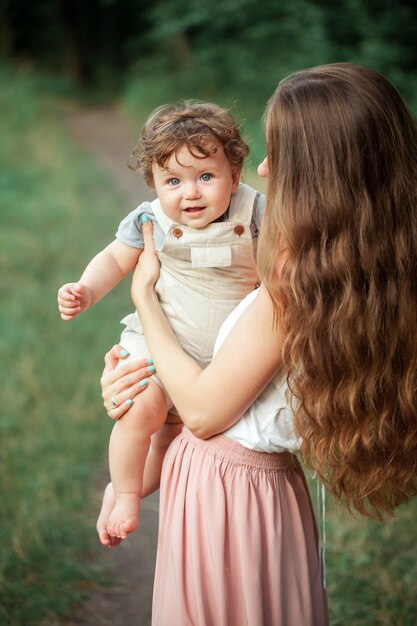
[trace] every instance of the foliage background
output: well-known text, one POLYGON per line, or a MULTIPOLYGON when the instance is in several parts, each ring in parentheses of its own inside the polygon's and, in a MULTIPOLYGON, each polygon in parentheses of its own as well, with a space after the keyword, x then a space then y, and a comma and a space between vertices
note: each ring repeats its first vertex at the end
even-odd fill
MULTIPOLYGON (((226 0, 207 3, 200 0, 88 0, 41 0, 35 3, 28 0, 0 0, 0 51, 9 59, 72 77, 78 85, 86 87, 90 94, 112 90, 124 95, 132 106, 146 110, 168 99, 190 96, 197 98, 219 100, 226 103, 242 102, 250 133, 258 124, 264 105, 279 79, 290 72, 315 64, 347 60, 368 64, 381 72, 394 82, 412 106, 417 107, 417 86, 415 78, 417 63, 417 6, 412 0, 306 0, 262 0, 226 0)), ((258 150, 259 137, 255 145, 258 150)))
MULTIPOLYGON (((74 143, 64 120, 76 108, 115 100, 138 128, 153 107, 178 98, 212 99, 231 108, 240 120, 252 146, 251 170, 264 153, 262 114, 266 102, 281 77, 304 66, 346 60, 368 64, 389 77, 417 112, 417 6, 410 0, 294 0, 290 3, 279 0, 226 0, 204 4, 199 0, 51 0, 0 0, 0 227, 1 297, 0 374, 3 382, 0 409, 0 465, 2 502, 0 509, 0 622, 8 625, 57 624, 83 596, 83 584, 103 577, 78 557, 95 544, 88 504, 95 467, 103 465, 110 426, 103 418, 98 382, 104 350, 114 342, 116 322, 130 306, 127 286, 121 286, 91 313, 67 326, 59 320, 56 309, 56 288, 78 272, 95 252, 108 242, 126 208, 115 186, 95 162, 74 143)), ((355 520, 330 505, 327 548, 330 611, 333 625, 414 625, 416 621, 417 537, 416 522, 417 505, 415 499, 384 524, 355 520)))

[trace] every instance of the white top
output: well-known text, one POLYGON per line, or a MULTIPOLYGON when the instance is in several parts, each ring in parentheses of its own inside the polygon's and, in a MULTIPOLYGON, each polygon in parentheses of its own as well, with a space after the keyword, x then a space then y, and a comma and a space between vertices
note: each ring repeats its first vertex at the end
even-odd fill
MULTIPOLYGON (((301 449, 301 440, 295 436, 293 414, 286 397, 289 393, 284 375, 276 375, 260 395, 237 422, 222 434, 253 450, 264 452, 283 452, 287 451, 294 453, 301 449)), ((245 297, 242 301, 224 322, 219 332, 214 349, 214 356, 242 314, 257 296, 259 290, 255 290, 245 297)))

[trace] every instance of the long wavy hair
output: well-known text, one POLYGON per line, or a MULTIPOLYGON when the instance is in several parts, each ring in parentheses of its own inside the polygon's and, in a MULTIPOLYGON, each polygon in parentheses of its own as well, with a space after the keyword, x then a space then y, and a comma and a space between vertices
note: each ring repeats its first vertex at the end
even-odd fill
POLYGON ((318 474, 335 497, 362 514, 378 519, 417 493, 417 128, 414 120, 395 88, 377 72, 360 65, 340 63, 300 71, 281 82, 268 104, 265 116, 269 173, 267 204, 260 238, 258 258, 260 276, 273 299, 276 321, 284 335, 283 359, 288 372, 288 382, 293 398, 296 432, 302 439, 302 454, 306 463, 318 474))

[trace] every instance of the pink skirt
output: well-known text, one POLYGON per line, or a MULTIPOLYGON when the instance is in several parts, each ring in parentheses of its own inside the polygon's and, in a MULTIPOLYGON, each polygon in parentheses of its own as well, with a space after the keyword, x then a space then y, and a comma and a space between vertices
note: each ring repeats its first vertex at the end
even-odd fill
POLYGON ((296 458, 291 453, 273 454, 252 451, 221 434, 205 441, 197 439, 185 428, 168 449, 162 472, 160 498, 160 520, 153 603, 152 626, 324 626, 328 624, 326 596, 323 587, 318 555, 316 524, 303 472, 296 458))

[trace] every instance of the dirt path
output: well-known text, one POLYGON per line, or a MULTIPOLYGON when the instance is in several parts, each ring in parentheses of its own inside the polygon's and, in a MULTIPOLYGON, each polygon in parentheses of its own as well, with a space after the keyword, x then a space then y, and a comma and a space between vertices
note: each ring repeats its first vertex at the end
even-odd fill
POLYGON ((72 133, 77 142, 96 156, 99 162, 114 178, 127 200, 127 211, 131 205, 135 206, 141 201, 156 198, 155 193, 147 187, 142 177, 128 168, 127 159, 134 146, 140 130, 141 123, 134 129, 115 106, 109 105, 90 109, 81 109, 72 114, 68 121, 72 133))
MULTIPOLYGON (((111 587, 97 587, 89 590, 87 599, 65 626, 146 626, 150 625, 152 592, 156 546, 158 515, 158 494, 154 494, 142 501, 141 510, 140 529, 115 549, 102 548, 99 543, 93 557, 99 568, 105 567, 114 583, 111 587)), ((133 129, 114 106, 106 106, 87 110, 80 110, 71 115, 68 121, 71 132, 78 143, 95 155, 102 166, 112 176, 126 198, 126 212, 141 201, 155 197, 138 174, 128 169, 126 159, 133 147, 138 134, 138 129, 133 129)), ((102 476, 97 482, 97 493, 93 510, 98 511, 103 488, 108 474, 107 468, 103 468, 102 476)))

